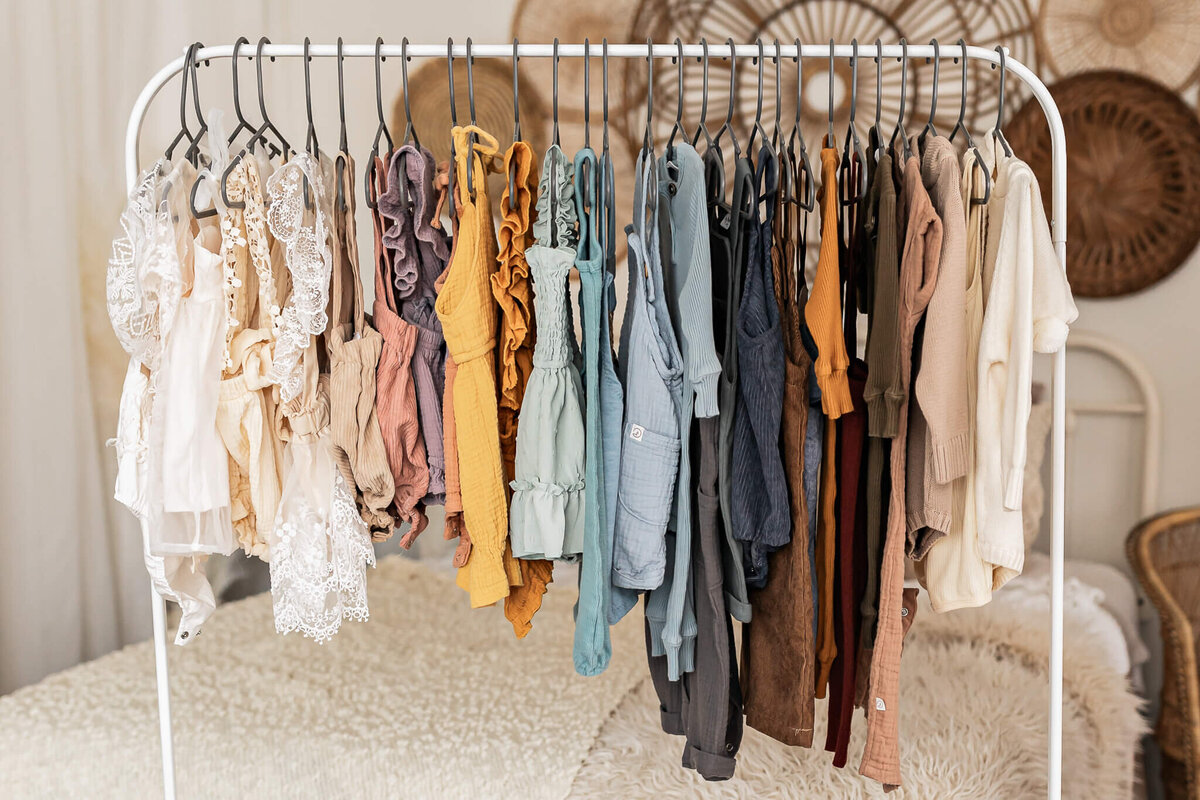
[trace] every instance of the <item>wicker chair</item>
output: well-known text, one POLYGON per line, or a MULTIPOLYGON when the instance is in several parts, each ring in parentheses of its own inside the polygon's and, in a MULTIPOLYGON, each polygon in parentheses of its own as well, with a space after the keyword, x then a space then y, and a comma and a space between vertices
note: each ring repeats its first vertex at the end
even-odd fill
POLYGON ((1163 753, 1163 779, 1167 798, 1200 798, 1200 681, 1197 663, 1197 635, 1200 631, 1200 506, 1163 513, 1142 522, 1132 531, 1127 540, 1127 555, 1145 591, 1160 615, 1164 654, 1163 681, 1160 713, 1154 736, 1163 753))

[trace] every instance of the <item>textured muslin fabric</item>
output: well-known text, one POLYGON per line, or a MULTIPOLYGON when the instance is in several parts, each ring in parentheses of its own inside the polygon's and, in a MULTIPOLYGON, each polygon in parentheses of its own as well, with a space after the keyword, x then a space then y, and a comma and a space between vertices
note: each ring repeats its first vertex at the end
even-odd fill
POLYGON ((410 142, 397 149, 390 158, 385 189, 378 198, 379 212, 394 223, 383 233, 383 243, 392 253, 391 287, 396 314, 416 330, 415 346, 410 365, 428 471, 428 483, 424 500, 427 506, 445 503, 445 460, 442 425, 442 395, 444 388, 445 342, 435 309, 436 281, 447 265, 450 253, 450 238, 440 227, 434 179, 436 165, 429 151, 410 142))
POLYGON ((899 332, 901 388, 905 394, 899 410, 899 428, 890 455, 891 490, 880 577, 880 597, 876 636, 872 656, 867 705, 868 733, 860 768, 862 774, 889 786, 898 786, 901 782, 899 758, 899 683, 901 651, 905 623, 911 624, 910 613, 902 614, 905 535, 905 489, 904 485, 910 372, 914 333, 936 284, 941 245, 941 225, 921 179, 919 162, 915 156, 909 156, 904 167, 902 204, 897 218, 903 221, 904 242, 899 285, 899 332))
POLYGON ((522 420, 517 437, 511 514, 509 527, 513 551, 518 558, 578 560, 584 544, 585 432, 583 386, 575 360, 574 332, 571 322, 568 280, 576 259, 576 215, 572 166, 560 148, 552 145, 543 161, 538 200, 538 219, 533 228, 538 239, 526 251, 533 282, 537 330, 531 370, 522 405, 522 420))
POLYGON ((738 365, 736 315, 740 302, 745 260, 745 241, 750 214, 749 204, 753 201, 753 172, 748 157, 735 158, 733 184, 729 191, 730 201, 725 203, 726 189, 723 156, 719 148, 713 144, 704 153, 706 193, 708 205, 710 247, 713 272, 713 311, 714 339, 719 349, 722 371, 718 387, 719 423, 718 457, 719 461, 718 482, 722 524, 725 540, 723 567, 727 605, 732 616, 742 623, 750 621, 751 614, 740 543, 734 536, 731 487, 733 429, 737 399, 738 365))
POLYGON ((337 156, 344 208, 335 205, 333 212, 334 260, 331 285, 331 315, 325 341, 329 362, 330 404, 330 441, 333 457, 374 538, 388 538, 392 532, 393 520, 387 509, 394 497, 395 483, 391 474, 377 412, 376 374, 382 347, 382 337, 366 320, 359 265, 355 220, 355 164, 344 151, 337 156))
POLYGON ((603 179, 595 152, 586 146, 576 154, 573 165, 575 204, 579 226, 579 236, 575 264, 580 277, 579 303, 583 338, 581 349, 585 387, 585 504, 583 549, 580 568, 573 659, 576 671, 583 675, 596 675, 606 669, 612 654, 607 611, 611 602, 611 545, 606 517, 606 482, 610 479, 604 469, 601 387, 603 376, 601 369, 601 350, 608 345, 602 341, 602 319, 606 313, 604 306, 605 255, 601 242, 600 183, 603 179))
MULTIPOLYGON (((742 630, 742 687, 747 725, 785 744, 807 747, 812 745, 814 721, 815 673, 813 580, 808 539, 810 507, 803 482, 807 466, 806 438, 819 414, 810 415, 808 387, 811 361, 801 339, 803 307, 807 292, 804 276, 805 243, 802 238, 804 215, 781 191, 773 236, 772 259, 775 299, 779 309, 785 354, 785 371, 780 446, 786 478, 792 533, 792 541, 769 556, 771 580, 761 589, 751 592, 753 621, 742 630)), ((781 175, 796 167, 781 153, 781 175)))
POLYGON ((828 419, 835 419, 850 410, 850 400, 846 377, 849 360, 842 334, 842 305, 840 296, 838 214, 840 202, 838 188, 838 152, 827 140, 820 153, 822 185, 820 190, 821 236, 818 263, 809 298, 804 310, 806 322, 819 351, 814 366, 821 392, 823 409, 828 419))
MULTIPOLYGON (((526 142, 516 141, 504 154, 504 174, 514 177, 500 197, 501 224, 498 233, 498 268, 491 278, 492 291, 500 310, 501 333, 497 343, 497 371, 499 378, 498 414, 500 442, 506 481, 515 479, 515 451, 520 409, 532 369, 535 341, 534 304, 526 251, 533 241, 532 221, 536 188, 532 150, 526 142)), ((530 631, 532 619, 541 606, 548 585, 552 580, 553 563, 547 560, 519 560, 522 584, 511 587, 505 602, 505 615, 513 625, 516 636, 521 639, 530 631)))
POLYGON ((495 303, 490 290, 490 276, 496 271, 498 248, 487 195, 487 175, 499 150, 495 138, 475 126, 454 126, 453 135, 456 155, 454 184, 458 190, 459 227, 454 252, 435 306, 457 371, 453 381, 453 402, 464 520, 471 537, 471 552, 467 563, 459 569, 457 584, 469 592, 472 608, 489 605, 508 597, 511 585, 521 582, 519 569, 508 550, 508 510, 498 430, 495 352, 498 322, 495 303), (471 172, 474 196, 467 183, 471 172))
POLYGON ((376 158, 369 176, 369 188, 375 207, 371 209, 374 235, 375 266, 374 271, 375 292, 373 321, 383 340, 376 373, 377 385, 376 411, 394 484, 393 508, 398 522, 407 522, 410 526, 401 539, 401 546, 409 547, 429 522, 422 507, 429 483, 429 472, 425 446, 418 417, 416 393, 412 372, 412 364, 418 330, 399 315, 395 292, 395 260, 393 250, 384 244, 384 236, 390 232, 391 221, 382 215, 378 200, 387 190, 387 172, 383 159, 376 158))
POLYGON ((755 193, 748 233, 745 277, 736 320, 739 368, 737 402, 735 412, 731 487, 734 535, 741 543, 746 584, 751 588, 762 588, 768 582, 767 556, 790 541, 791 528, 786 479, 780 454, 780 430, 784 391, 784 350, 771 261, 771 244, 778 184, 778 163, 766 145, 760 151, 755 177, 755 193), (760 220, 759 207, 766 206, 765 219, 760 220))

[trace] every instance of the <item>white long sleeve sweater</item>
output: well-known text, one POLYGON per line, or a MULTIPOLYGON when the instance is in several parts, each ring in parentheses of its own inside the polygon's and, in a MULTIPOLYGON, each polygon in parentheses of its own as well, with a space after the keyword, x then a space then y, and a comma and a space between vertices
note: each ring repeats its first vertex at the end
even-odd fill
POLYGON ((1055 253, 1037 179, 1029 166, 1017 158, 996 153, 990 132, 981 142, 985 164, 995 164, 993 189, 988 208, 988 231, 983 274, 984 315, 979 347, 976 434, 977 483, 976 500, 981 558, 995 566, 994 589, 1021 573, 1024 557, 1021 499, 1026 451, 1026 427, 1030 411, 1033 352, 1053 353, 1064 345, 1070 325, 1078 316, 1065 273, 1055 253))

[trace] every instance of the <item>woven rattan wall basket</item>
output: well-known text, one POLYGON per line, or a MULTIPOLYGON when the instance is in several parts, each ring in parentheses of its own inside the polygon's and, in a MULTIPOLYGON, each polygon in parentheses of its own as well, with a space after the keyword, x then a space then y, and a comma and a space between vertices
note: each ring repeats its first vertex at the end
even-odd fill
MULTIPOLYGON (((1050 87, 1063 118, 1068 143, 1068 219, 1067 270, 1075 295, 1097 298, 1122 296, 1147 288, 1176 270, 1194 250, 1200 238, 1200 119, 1172 90, 1141 76, 1117 71, 1093 71, 1072 76, 1050 87)), ((1030 100, 1004 130, 1015 152, 1031 165, 1038 177, 1046 206, 1050 209, 1051 153, 1049 130, 1035 100, 1030 100)))

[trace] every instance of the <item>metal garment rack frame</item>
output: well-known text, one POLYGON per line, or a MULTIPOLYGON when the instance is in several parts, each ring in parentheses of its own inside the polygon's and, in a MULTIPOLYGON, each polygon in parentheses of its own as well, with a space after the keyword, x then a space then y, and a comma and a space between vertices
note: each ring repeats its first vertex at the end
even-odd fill
MULTIPOLYGON (((1063 655, 1063 587, 1065 510, 1066 346, 1053 353, 1052 393, 1051 626, 1050 685, 1048 745, 1048 799, 1061 799, 1063 655)), ((757 44, 708 44, 707 55, 716 59, 769 57, 788 58, 864 58, 955 59, 963 57, 1001 66, 1001 56, 997 51, 975 46, 889 45, 800 45, 768 45, 762 52, 757 44)), ((1050 128, 1052 151, 1052 192, 1051 231, 1056 254, 1065 271, 1066 243, 1066 141, 1060 112, 1045 84, 1030 68, 1006 54, 1002 65, 1032 91, 1042 108, 1050 128)), ((151 592, 164 790, 164 798, 174 800, 176 792, 168 675, 165 600, 151 588, 151 592)), ((183 70, 186 53, 163 66, 145 85, 131 109, 126 135, 126 190, 132 192, 138 173, 138 145, 146 110, 164 85, 183 70)), ((610 58, 647 58, 702 57, 705 48, 699 44, 684 44, 681 49, 673 44, 608 44, 607 53, 610 58)), ((586 49, 584 44, 518 44, 516 56, 533 58, 600 58, 603 45, 596 43, 586 49)), ((467 58, 466 44, 406 44, 407 58, 467 58)), ((241 57, 304 57, 306 48, 300 44, 265 44, 261 50, 251 45, 241 47, 241 57)), ((471 44, 472 58, 511 58, 515 53, 513 44, 471 44)), ((194 55, 196 61, 233 57, 233 44, 199 48, 194 55)), ((375 44, 344 44, 340 55, 349 58, 375 58, 375 44)), ((337 44, 311 44, 306 52, 310 57, 338 57, 337 44)), ((382 56, 400 58, 403 52, 399 44, 384 45, 379 51, 382 56)))

